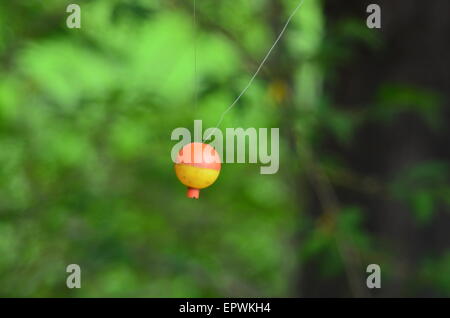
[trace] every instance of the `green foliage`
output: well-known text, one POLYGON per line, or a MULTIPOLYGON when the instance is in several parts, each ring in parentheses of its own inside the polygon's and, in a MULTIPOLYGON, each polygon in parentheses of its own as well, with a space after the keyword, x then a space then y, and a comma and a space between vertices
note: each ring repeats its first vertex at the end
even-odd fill
MULTIPOLYGON (((183 9, 172 10, 161 3, 136 3, 137 8, 119 1, 82 2, 82 27, 79 31, 64 28, 65 8, 57 1, 47 1, 45 6, 23 2, 1 5, 14 16, 19 8, 24 11, 23 17, 4 28, 6 21, 2 20, 0 32, 14 35, 16 45, 11 38, 1 46, 1 57, 12 55, 12 67, 2 66, 0 81, 0 251, 0 296, 131 296, 150 297, 221 296, 286 296, 290 279, 281 273, 290 271, 294 253, 287 243, 293 230, 295 210, 280 176, 262 176, 255 165, 224 165, 221 177, 213 187, 203 191, 199 202, 185 199, 185 189, 174 176, 170 153, 174 141, 169 140, 172 130, 180 126, 191 127, 194 119, 204 119, 204 128, 211 127, 250 77, 235 42, 213 29, 198 30, 196 42, 198 58, 198 88, 194 84, 194 34, 191 12, 183 9), (65 267, 73 262, 82 267, 82 289, 67 290, 65 267), (194 89, 199 91, 199 103, 194 105, 194 89), (37 21, 49 21, 49 27, 41 27, 37 21), (25 29, 36 28, 31 35, 25 29)), ((264 86, 257 81, 243 100, 243 109, 229 114, 225 123, 245 127, 275 127, 275 109, 269 107, 264 86)), ((262 54, 273 37, 259 23, 242 43, 252 47, 253 36, 265 38, 257 47, 255 58, 262 54)), ((246 3, 241 13, 254 18, 259 6, 246 3)), ((216 22, 227 26, 224 20, 234 16, 228 14, 216 22)))
POLYGON ((435 92, 419 87, 411 85, 386 83, 380 87, 378 94, 378 105, 374 115, 380 117, 384 120, 392 120, 398 114, 408 111, 415 112, 425 119, 430 126, 436 128, 441 126, 442 124, 440 116, 440 108, 442 104, 442 98, 435 92))
POLYGON ((396 180, 391 185, 391 191, 395 197, 408 203, 417 219, 422 225, 430 222, 433 216, 435 209, 440 205, 445 205, 449 206, 450 202, 449 199, 450 187, 447 180, 450 180, 450 166, 445 162, 430 161, 432 162, 425 162, 412 166, 406 168, 398 173, 396 180))
MULTIPOLYGON (((319 274, 326 278, 344 277, 347 248, 366 259, 389 259, 389 243, 365 229, 372 211, 355 203, 332 213, 321 207, 312 213, 311 202, 324 193, 319 190, 306 191, 306 184, 325 181, 311 169, 311 162, 334 172, 349 168, 338 156, 323 149, 322 139, 330 135, 339 145, 350 148, 361 124, 370 121, 389 121, 406 111, 413 111, 433 127, 439 127, 442 97, 430 90, 400 83, 382 85, 369 111, 358 112, 337 107, 324 89, 326 80, 334 80, 335 68, 351 60, 357 46, 372 50, 383 48, 380 37, 353 18, 345 18, 329 31, 320 1, 306 1, 261 73, 234 109, 227 114, 221 127, 281 127, 280 172, 275 175, 259 175, 259 166, 248 164, 224 164, 217 184, 203 191, 199 201, 185 199, 185 189, 175 177, 169 151, 175 143, 169 139, 175 127, 192 127, 194 119, 203 119, 203 128, 211 127, 244 87, 279 31, 278 26, 291 12, 294 1, 197 1, 197 27, 193 25, 192 1, 120 0, 77 1, 82 7, 82 29, 65 28, 65 3, 57 0, 39 1, 18 0, 0 2, 0 296, 37 297, 189 297, 293 296, 293 279, 303 264, 314 260, 319 263, 319 274), (82 267, 82 289, 70 290, 65 287, 66 266, 73 262, 82 267), (271 8, 280 3, 279 21, 272 21, 271 8), (307 155, 317 149, 319 153, 317 163, 307 155), (306 233, 300 242, 292 243, 299 233, 306 233), (194 67, 194 49, 197 53, 196 71, 194 67)), ((424 226, 431 222, 439 205, 450 205, 449 166, 444 162, 427 162, 406 168, 386 187, 388 194, 410 206, 418 222, 424 226)), ((443 292, 448 293, 448 255, 424 263, 424 285, 434 284, 443 292)))
POLYGON ((445 254, 440 257, 435 257, 426 259, 421 265, 421 269, 419 273, 421 279, 429 288, 433 288, 437 287, 446 297, 450 297, 450 253, 446 252, 445 254))

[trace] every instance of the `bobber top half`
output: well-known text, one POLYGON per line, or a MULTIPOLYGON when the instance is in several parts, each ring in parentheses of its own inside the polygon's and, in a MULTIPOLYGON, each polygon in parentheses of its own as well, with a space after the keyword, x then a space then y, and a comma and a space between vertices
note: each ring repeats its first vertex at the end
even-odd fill
POLYGON ((181 183, 188 187, 187 194, 187 198, 199 198, 200 189, 208 187, 216 181, 219 175, 221 167, 220 157, 217 151, 210 145, 198 142, 194 142, 184 146, 179 152, 175 164, 175 172, 177 177, 181 183))

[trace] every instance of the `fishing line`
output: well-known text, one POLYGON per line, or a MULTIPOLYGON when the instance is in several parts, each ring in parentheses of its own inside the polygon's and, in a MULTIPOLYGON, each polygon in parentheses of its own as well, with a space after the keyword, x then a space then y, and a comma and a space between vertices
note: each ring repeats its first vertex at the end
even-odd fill
POLYGON ((266 54, 256 71, 247 84, 231 105, 227 107, 220 117, 219 120, 211 132, 204 140, 208 140, 211 136, 218 128, 222 122, 225 116, 235 105, 250 87, 254 80, 257 76, 267 60, 279 41, 282 37, 290 22, 300 8, 303 4, 304 0, 300 0, 299 4, 297 5, 288 18, 281 31, 275 41, 266 54))
POLYGON ((194 37, 194 114, 196 110, 198 102, 198 88, 197 67, 197 26, 196 5, 196 0, 194 0, 193 13, 193 19, 194 29, 193 33, 194 37))

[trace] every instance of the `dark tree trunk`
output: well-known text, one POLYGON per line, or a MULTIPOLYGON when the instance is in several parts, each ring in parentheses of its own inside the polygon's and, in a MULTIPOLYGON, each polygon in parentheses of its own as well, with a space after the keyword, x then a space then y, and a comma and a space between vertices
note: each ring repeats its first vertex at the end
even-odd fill
MULTIPOLYGON (((443 111, 444 130, 437 133, 431 129, 419 115, 409 112, 396 117, 392 123, 383 123, 378 120, 368 121, 356 132, 355 141, 350 147, 344 148, 338 145, 330 135, 327 141, 327 151, 332 150, 345 159, 347 165, 361 175, 370 176, 387 183, 403 168, 409 165, 432 159, 449 161, 450 154, 448 141, 449 129, 446 123, 450 117, 449 110, 448 90, 450 86, 450 40, 450 2, 445 0, 427 1, 414 0, 394 1, 329 0, 324 2, 324 7, 328 31, 333 31, 338 23, 348 17, 353 17, 365 24, 367 15, 366 8, 369 3, 378 3, 382 8, 382 28, 370 31, 378 33, 384 44, 382 50, 372 50, 362 47, 356 49, 352 59, 337 69, 337 81, 327 83, 327 91, 332 97, 334 106, 353 111, 359 111, 373 102, 381 83, 389 82, 409 84, 437 92, 445 97, 443 111)), ((408 296, 409 285, 414 279, 419 261, 428 255, 438 254, 449 247, 448 223, 450 224, 449 214, 441 210, 435 217, 431 225, 424 227, 417 226, 410 209, 404 204, 389 198, 369 195, 364 195, 337 187, 337 194, 343 204, 359 204, 365 209, 367 230, 378 236, 382 242, 389 242, 388 247, 393 253, 396 265, 391 279, 382 285, 381 296, 408 296)), ((305 295, 316 295, 317 274, 308 273, 312 280, 309 284, 301 286, 305 295)), ((326 282, 332 289, 335 282, 326 282)), ((383 270, 383 262, 381 258, 378 262, 383 270)), ((422 295, 428 295, 425 291, 421 291, 422 295)))

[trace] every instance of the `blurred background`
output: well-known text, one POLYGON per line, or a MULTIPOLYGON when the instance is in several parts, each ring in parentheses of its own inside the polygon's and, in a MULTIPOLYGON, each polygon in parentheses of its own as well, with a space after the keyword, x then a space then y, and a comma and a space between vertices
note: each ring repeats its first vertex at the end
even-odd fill
POLYGON ((74 1, 51 0, 43 1, 18 0, 0 2, 0 296, 7 297, 331 297, 426 297, 450 296, 450 233, 449 98, 450 1, 417 1, 306 0, 251 88, 227 115, 221 127, 280 127, 280 171, 274 175, 260 175, 259 164, 224 164, 219 179, 196 200, 186 199, 184 186, 175 178, 170 152, 176 142, 169 139, 175 127, 192 128, 194 118, 203 120, 203 129, 214 126, 221 115, 247 83, 298 2, 294 0, 197 0, 194 23, 194 0, 114 0, 76 1, 81 7, 81 29, 66 28, 66 7, 74 1), (366 6, 373 1, 381 6, 382 29, 366 28, 366 6), (66 266, 73 263, 82 266, 81 290, 66 288, 66 266), (366 286, 366 266, 373 263, 381 266, 381 289, 369 290, 366 286))

